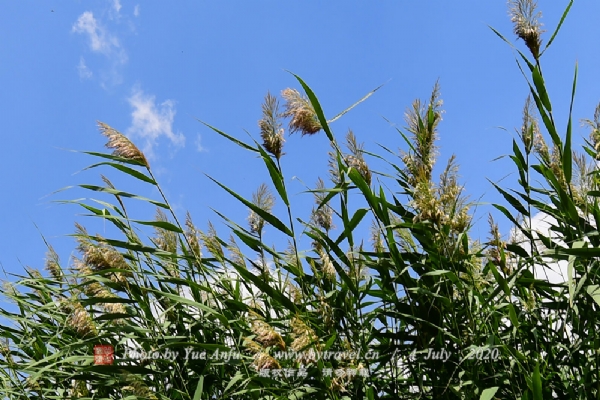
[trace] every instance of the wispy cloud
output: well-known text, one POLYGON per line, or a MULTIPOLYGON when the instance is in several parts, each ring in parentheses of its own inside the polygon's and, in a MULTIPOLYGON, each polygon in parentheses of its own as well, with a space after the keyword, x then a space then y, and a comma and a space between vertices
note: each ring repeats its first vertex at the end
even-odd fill
POLYGON ((77 67, 78 72, 81 79, 88 79, 92 77, 93 75, 92 71, 88 68, 83 57, 80 57, 80 61, 77 67))
POLYGON ((94 52, 100 53, 108 56, 112 56, 122 51, 118 38, 106 31, 105 27, 102 26, 90 11, 87 11, 80 15, 78 19, 72 28, 72 31, 78 33, 88 35, 90 48, 94 52))
POLYGON ((200 134, 197 134, 197 136, 195 142, 196 150, 199 152, 204 152, 208 150, 202 146, 202 138, 200 134))
POLYGON ((136 4, 133 11, 133 15, 136 17, 138 17, 140 13, 140 5, 138 4, 136 4))
MULTIPOLYGON (((109 66, 105 71, 100 71, 101 83, 104 87, 107 83, 112 85, 121 83, 120 68, 128 62, 128 57, 119 40, 114 34, 110 33, 102 23, 90 11, 86 11, 78 17, 72 28, 72 32, 87 36, 89 48, 92 52, 103 55, 109 62, 109 66)), ((77 67, 81 76, 88 78, 92 76, 92 72, 81 58, 78 67, 77 67)), ((117 0, 118 5, 120 8, 120 4, 117 0)))
POLYGON ((116 13, 117 15, 119 14, 122 7, 120 0, 112 0, 112 5, 113 9, 116 13))
POLYGON ((184 146, 186 137, 182 134, 173 132, 173 124, 175 113, 176 115, 174 100, 167 100, 157 105, 155 96, 144 93, 142 89, 136 86, 128 100, 133 109, 132 114, 132 125, 127 131, 130 136, 140 138, 145 141, 144 152, 148 157, 153 158, 154 150, 158 139, 164 136, 173 144, 177 146, 184 146))

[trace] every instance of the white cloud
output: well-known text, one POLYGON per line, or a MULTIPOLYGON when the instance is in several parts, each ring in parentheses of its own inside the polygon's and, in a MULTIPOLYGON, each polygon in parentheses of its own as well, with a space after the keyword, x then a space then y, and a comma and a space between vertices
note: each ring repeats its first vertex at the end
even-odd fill
POLYGON ((92 71, 88 68, 83 57, 80 57, 80 59, 79 63, 77 67, 78 72, 81 79, 88 79, 92 77, 93 75, 92 71))
POLYGON ((136 4, 133 11, 133 15, 136 17, 138 17, 140 13, 140 8, 139 4, 136 4))
POLYGON ((208 151, 202 146, 202 142, 201 140, 202 138, 200 134, 197 134, 197 137, 195 142, 196 148, 198 152, 203 152, 208 151))
POLYGON ((78 19, 72 28, 72 31, 78 33, 83 34, 88 36, 89 40, 90 49, 94 52, 100 53, 108 57, 115 62, 122 64, 127 62, 127 56, 125 52, 121 47, 120 43, 117 37, 109 33, 104 26, 103 27, 89 10, 80 15, 78 19))
POLYGON ((87 34, 89 36, 90 44, 90 48, 95 52, 99 52, 107 55, 110 53, 112 48, 120 46, 115 38, 108 35, 105 30, 98 22, 95 18, 92 12, 87 11, 80 15, 77 21, 73 26, 72 30, 77 33, 87 34))
POLYGON ((112 1, 113 5, 113 8, 117 14, 119 14, 122 7, 120 1, 121 0, 114 0, 112 1))
POLYGON ((172 127, 175 115, 176 113, 174 100, 166 100, 157 106, 155 100, 155 96, 146 94, 138 87, 134 87, 132 95, 127 99, 133 109, 132 114, 132 125, 128 130, 128 134, 133 137, 138 137, 145 140, 145 146, 143 150, 149 158, 153 156, 153 149, 158 139, 162 136, 164 136, 177 146, 183 146, 185 143, 185 136, 180 133, 174 133, 172 127))

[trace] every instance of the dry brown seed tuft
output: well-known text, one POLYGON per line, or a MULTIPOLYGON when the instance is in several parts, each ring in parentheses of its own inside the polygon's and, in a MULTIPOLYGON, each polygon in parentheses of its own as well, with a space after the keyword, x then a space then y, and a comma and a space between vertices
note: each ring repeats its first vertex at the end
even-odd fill
POLYGON ((128 384, 122 388, 124 391, 133 393, 135 398, 142 398, 152 400, 156 400, 158 399, 154 393, 148 387, 145 382, 136 375, 125 372, 123 375, 124 380, 128 384))
MULTIPOLYGON (((77 249, 83 256, 83 260, 85 264, 91 267, 94 271, 98 271, 106 269, 120 269, 129 270, 130 268, 122 254, 113 247, 104 243, 95 243, 88 234, 86 228, 76 222, 77 239, 78 245, 77 249)), ((100 236, 96 236, 94 241, 101 242, 104 240, 100 236)))
POLYGON ((62 310, 69 313, 69 324, 81 337, 94 336, 98 333, 94 323, 90 316, 78 300, 72 300, 62 299, 59 304, 62 310))
POLYGON ((299 354, 297 361, 306 364, 317 361, 315 349, 320 351, 319 341, 317 336, 313 329, 309 328, 299 317, 295 317, 291 320, 292 336, 294 339, 290 346, 292 350, 299 354))
POLYGON ((255 341, 266 347, 276 346, 281 350, 285 350, 285 343, 281 335, 272 327, 266 322, 259 317, 256 317, 252 322, 252 326, 251 330, 256 336, 255 341))
POLYGON ((256 353, 253 364, 256 370, 269 369, 280 369, 281 367, 277 360, 265 352, 261 352, 257 354, 256 353))
POLYGON ((295 89, 288 88, 282 91, 282 96, 286 101, 284 114, 283 112, 282 117, 292 117, 289 125, 290 133, 293 133, 299 131, 303 135, 311 135, 316 133, 322 129, 315 111, 311 103, 295 89))
POLYGON ((114 150, 113 155, 128 159, 142 162, 144 166, 149 167, 149 163, 144 155, 126 136, 103 122, 98 121, 97 123, 102 134, 108 138, 108 141, 106 147, 114 150))
POLYGON ((260 353, 263 349, 262 346, 253 340, 249 338, 245 338, 243 344, 244 347, 250 352, 256 354, 260 353))

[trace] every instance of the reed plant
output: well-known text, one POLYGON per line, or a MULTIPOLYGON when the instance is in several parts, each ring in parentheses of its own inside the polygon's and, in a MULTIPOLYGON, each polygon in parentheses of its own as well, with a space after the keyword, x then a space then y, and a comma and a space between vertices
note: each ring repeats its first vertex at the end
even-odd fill
POLYGON ((203 232, 188 213, 183 220, 173 210, 143 153, 125 136, 105 123, 98 124, 111 152, 86 152, 98 162, 90 166, 120 173, 155 190, 160 196, 152 200, 118 188, 102 175, 103 185, 79 185, 103 199, 71 201, 94 217, 111 224, 117 234, 106 237, 91 233, 82 225, 76 225, 77 257, 63 262, 49 244, 45 273, 30 268, 4 287, 4 294, 16 310, 0 309, 4 321, 0 328, 0 393, 4 399, 302 399, 486 399, 599 398, 600 390, 597 311, 600 304, 600 282, 596 275, 600 243, 597 226, 600 217, 598 171, 592 160, 600 159, 600 105, 585 123, 592 131, 581 155, 572 148, 572 105, 575 94, 577 68, 565 132, 558 128, 542 71, 542 56, 554 40, 573 3, 569 3, 558 26, 544 46, 539 13, 533 0, 510 1, 514 32, 528 50, 512 45, 530 92, 511 157, 518 173, 517 190, 494 185, 508 203, 494 207, 515 226, 514 233, 507 241, 490 215, 490 236, 480 241, 470 236, 474 204, 460 184, 456 157, 450 157, 439 178, 433 174, 438 156, 436 144, 443 113, 440 84, 423 100, 415 100, 406 111, 406 129, 396 131, 403 150, 397 151, 381 146, 385 157, 366 150, 351 130, 340 140, 330 125, 374 92, 329 120, 314 93, 302 79, 294 74, 301 90, 288 88, 278 97, 267 93, 258 125, 260 139, 245 142, 203 122, 208 128, 263 160, 268 179, 251 197, 245 197, 218 180, 210 178, 249 211, 247 222, 234 221, 216 211, 229 230, 223 235, 211 224, 203 232), (288 133, 326 136, 331 144, 329 170, 306 194, 315 200, 310 219, 292 207, 284 172, 286 122, 288 133), (554 283, 540 276, 540 271, 567 263, 566 282, 554 283), (115 359, 106 366, 94 359, 95 345, 112 345, 115 359), (156 206, 155 216, 136 220, 128 212, 134 203, 156 206), (540 212, 552 219, 550 232, 536 231, 531 221, 540 212), (278 242, 289 244, 282 251, 264 241, 266 227, 279 235, 278 242), (391 173, 372 170, 369 160, 387 164, 391 173), (283 204, 283 213, 275 212, 274 203, 283 204))

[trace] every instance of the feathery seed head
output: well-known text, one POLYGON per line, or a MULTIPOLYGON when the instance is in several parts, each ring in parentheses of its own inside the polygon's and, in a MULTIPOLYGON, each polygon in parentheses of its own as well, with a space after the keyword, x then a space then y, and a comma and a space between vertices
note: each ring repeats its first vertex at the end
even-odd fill
POLYGON ((330 258, 326 251, 325 251, 320 244, 316 244, 315 249, 316 253, 320 256, 321 264, 321 271, 327 279, 334 280, 336 275, 336 271, 330 258))
POLYGON ((440 88, 439 81, 435 83, 429 102, 427 106, 423 105, 419 99, 415 100, 412 105, 412 109, 409 109, 405 114, 405 119, 407 123, 407 130, 412 133, 412 137, 414 145, 414 151, 402 154, 402 159, 405 165, 408 178, 408 183, 415 187, 420 183, 431 181, 431 176, 436 159, 437 153, 437 148, 434 143, 438 138, 437 127, 442 119, 443 110, 441 108, 443 103, 440 97, 440 88))
POLYGON ((368 166, 362 157, 360 158, 352 155, 348 155, 345 159, 349 167, 357 170, 361 175, 367 184, 370 185, 371 181, 371 173, 368 166))
POLYGON ((227 248, 230 252, 230 258, 233 263, 237 265, 243 266, 245 267, 246 266, 245 259, 244 255, 241 250, 237 244, 233 235, 230 235, 229 246, 228 244, 227 248))
POLYGON ((351 154, 345 157, 345 160, 349 167, 354 168, 358 171, 368 184, 370 185, 371 181, 371 173, 369 168, 367 164, 364 159, 364 153, 363 144, 356 141, 356 138, 352 131, 353 130, 349 130, 346 136, 346 144, 351 154))
POLYGON ((544 162, 549 165, 550 163, 550 155, 548 147, 542 135, 539 130, 535 133, 534 142, 534 147, 533 147, 535 152, 539 157, 544 162))
POLYGON ((523 110, 523 121, 520 133, 520 136, 525 146, 526 152, 528 155, 534 147, 535 143, 535 138, 539 133, 539 126, 538 121, 534 113, 533 103, 530 94, 525 103, 523 110))
POLYGON ((208 224, 208 232, 206 233, 199 231, 200 236, 202 240, 203 244, 209 252, 212 255, 219 260, 224 260, 224 251, 215 229, 210 221, 208 224))
POLYGON ((254 354, 258 354, 259 353, 263 350, 262 346, 253 340, 249 338, 245 338, 243 344, 244 347, 250 352, 254 354))
POLYGON ((32 376, 28 376, 25 380, 24 385, 25 388, 32 391, 40 391, 41 387, 39 383, 37 378, 33 378, 32 376))
POLYGON ((372 243, 373 249, 376 252, 382 252, 384 249, 384 244, 381 230, 375 220, 371 220, 370 235, 370 242, 372 243))
MULTIPOLYGON (((160 227, 154 227, 156 237, 155 235, 154 241, 161 250, 173 253, 177 253, 177 248, 178 238, 177 233, 160 227)), ((155 220, 158 222, 170 222, 166 214, 159 208, 157 208, 156 213, 155 220)))
POLYGON ((562 158, 562 152, 558 146, 554 145, 551 152, 550 157, 550 168, 556 177, 559 183, 564 190, 567 190, 567 185, 562 164, 563 163, 562 158))
POLYGON ((80 380, 73 380, 71 389, 69 391, 69 395, 73 398, 81 398, 88 397, 89 395, 89 391, 87 387, 86 381, 80 380))
POLYGON ((593 171, 597 169, 597 165, 596 161, 589 161, 585 155, 574 151, 573 154, 573 159, 575 166, 575 172, 573 181, 571 185, 573 194, 576 201, 580 204, 585 204, 590 200, 589 197, 588 192, 597 189, 598 184, 597 180, 594 176, 593 171))
POLYGON ((289 124, 290 134, 299 131, 303 135, 311 135, 316 133, 322 129, 315 111, 312 105, 308 99, 300 94, 296 89, 288 88, 282 91, 282 96, 286 101, 285 110, 282 114, 283 117, 291 117, 291 120, 289 124))
POLYGON ((59 258, 52 246, 49 246, 49 249, 47 253, 46 258, 45 269, 49 271, 52 276, 58 281, 62 281, 63 277, 62 269, 59 264, 59 258))
POLYGON ((69 324, 81 337, 94 336, 98 333, 94 323, 90 316, 78 300, 67 300, 63 299, 60 303, 60 306, 63 311, 70 313, 69 318, 69 324))
POLYGON ((266 347, 277 346, 281 350, 285 350, 285 343, 281 335, 277 331, 261 318, 256 313, 255 317, 252 321, 252 325, 251 330, 256 336, 255 341, 266 347))
POLYGON ((261 353, 256 354, 254 360, 252 364, 256 370, 269 369, 280 369, 281 367, 277 360, 268 354, 264 352, 259 352, 261 353))
POLYGON ((313 350, 313 348, 319 349, 319 343, 318 338, 313 329, 309 327, 298 317, 293 317, 290 324, 292 331, 292 336, 294 339, 290 346, 292 350, 298 354, 297 362, 305 364, 316 362, 316 354, 313 350))
POLYGON ((260 128, 263 145, 267 151, 278 159, 283 155, 282 150, 284 141, 284 131, 279 120, 281 114, 279 111, 279 103, 277 99, 269 93, 266 94, 265 101, 262 106, 263 117, 258 123, 260 128))
POLYGON ((98 121, 97 123, 102 134, 107 137, 108 141, 106 147, 114 150, 113 155, 132 160, 140 161, 144 166, 149 167, 149 163, 144 155, 126 136, 103 122, 98 121))
POLYGON ((137 376, 126 371, 123 375, 125 383, 127 381, 127 385, 122 388, 124 392, 130 392, 134 394, 134 396, 130 396, 128 397, 142 398, 150 400, 156 400, 158 399, 151 389, 146 385, 144 381, 137 376))
POLYGON ((201 251, 200 244, 198 236, 198 230, 193 223, 191 216, 188 211, 186 214, 186 222, 185 220, 186 230, 185 235, 188 242, 191 248, 190 249, 192 255, 199 259, 201 258, 201 251))
MULTIPOLYGON (((311 218, 314 223, 326 231, 332 230, 333 226, 333 209, 327 204, 321 205, 326 198, 328 193, 322 192, 314 192, 315 200, 317 207, 312 209, 311 218)), ((322 179, 318 177, 317 186, 317 190, 325 190, 325 185, 322 179)))
MULTIPOLYGON (((269 213, 270 213, 274 204, 275 200, 274 196, 270 191, 267 185, 263 183, 259 187, 253 194, 252 198, 252 203, 259 208, 269 213)), ((252 210, 251 209, 248 217, 248 221, 250 226, 250 231, 256 234, 261 235, 266 221, 252 210)))
POLYGON ((600 102, 596 108, 594 114, 594 120, 584 119, 582 120, 582 124, 591 128, 590 136, 590 140, 593 147, 596 152, 596 160, 600 160, 600 102))
POLYGON ((94 240, 99 243, 95 243, 88 234, 86 229, 81 224, 75 223, 77 233, 76 233, 78 245, 77 249, 83 256, 83 260, 85 264, 91 267, 94 271, 98 271, 106 269, 130 269, 122 254, 113 247, 105 243, 102 243, 104 239, 97 235, 94 240))
POLYGON ((18 293, 14 283, 7 281, 2 281, 2 291, 4 294, 6 296, 13 299, 13 300, 17 297, 18 293))
POLYGON ((288 282, 287 285, 287 292, 289 293, 289 297, 291 298, 293 303, 298 305, 303 303, 302 302, 303 296, 301 290, 290 282, 288 282))
POLYGON ((541 34, 544 32, 541 28, 542 24, 538 21, 541 16, 541 12, 537 11, 537 0, 509 0, 509 13, 514 26, 514 33, 523 40, 536 60, 540 57, 539 51, 542 43, 541 34))

